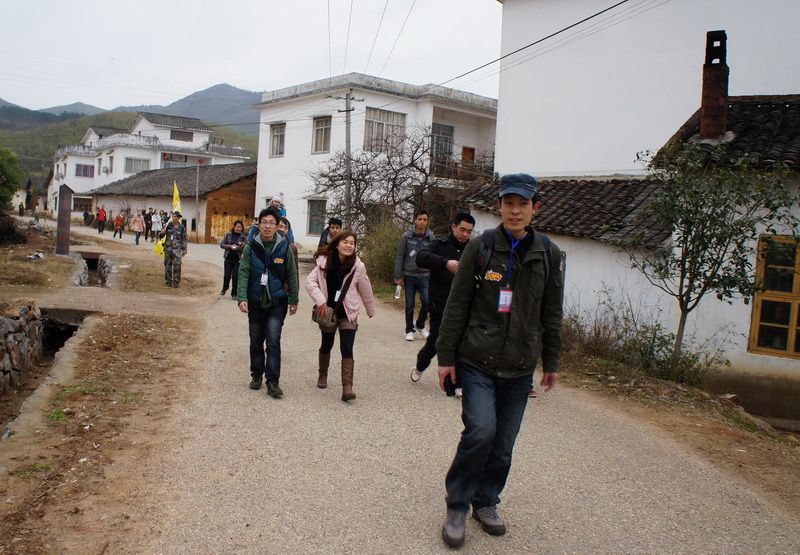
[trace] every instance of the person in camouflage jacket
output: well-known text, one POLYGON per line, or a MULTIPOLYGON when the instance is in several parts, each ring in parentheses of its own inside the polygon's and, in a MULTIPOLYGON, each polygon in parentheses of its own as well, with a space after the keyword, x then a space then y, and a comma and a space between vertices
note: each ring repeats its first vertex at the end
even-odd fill
POLYGON ((180 287, 182 259, 187 253, 188 235, 185 227, 181 222, 181 212, 175 211, 172 215, 172 219, 166 226, 162 233, 166 238, 164 245, 165 280, 168 287, 180 287))

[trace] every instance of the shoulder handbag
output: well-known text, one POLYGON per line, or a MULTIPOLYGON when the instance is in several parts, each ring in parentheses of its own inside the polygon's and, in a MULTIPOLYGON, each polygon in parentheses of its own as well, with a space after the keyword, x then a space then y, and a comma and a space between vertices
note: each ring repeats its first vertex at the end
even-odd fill
POLYGON ((325 315, 319 316, 316 311, 317 306, 312 307, 312 321, 318 324, 321 330, 329 333, 334 331, 337 326, 337 319, 336 315, 340 308, 354 276, 354 270, 345 282, 340 292, 339 299, 334 307, 326 307, 325 315))

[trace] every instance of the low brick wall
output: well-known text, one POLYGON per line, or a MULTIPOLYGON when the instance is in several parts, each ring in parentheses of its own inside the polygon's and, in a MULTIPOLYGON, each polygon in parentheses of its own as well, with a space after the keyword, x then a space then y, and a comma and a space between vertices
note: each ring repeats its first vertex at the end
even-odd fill
POLYGON ((42 357, 43 322, 41 312, 34 302, 18 304, 4 310, 0 315, 0 369, 2 376, 0 383, 0 395, 4 395, 18 383, 29 369, 42 357))

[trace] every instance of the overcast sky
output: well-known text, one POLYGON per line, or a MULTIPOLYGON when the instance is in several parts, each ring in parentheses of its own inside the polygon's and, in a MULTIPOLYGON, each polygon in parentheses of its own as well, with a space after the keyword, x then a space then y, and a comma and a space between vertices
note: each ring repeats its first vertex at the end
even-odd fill
MULTIPOLYGON (((19 2, 3 1, 3 30, 0 34, 0 98, 33 110, 81 101, 107 110, 122 105, 169 104, 191 93, 222 82, 253 91, 271 90, 349 72, 360 72, 414 84, 441 83, 499 56, 502 6, 497 0, 142 0, 135 1, 99 0, 32 0, 19 2)), ((489 70, 479 80, 472 76, 446 85, 495 98, 497 94, 497 73, 489 70)))

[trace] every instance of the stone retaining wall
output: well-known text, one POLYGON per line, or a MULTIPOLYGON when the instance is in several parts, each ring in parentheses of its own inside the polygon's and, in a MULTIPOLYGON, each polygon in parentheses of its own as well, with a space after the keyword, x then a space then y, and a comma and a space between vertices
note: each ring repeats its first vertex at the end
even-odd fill
POLYGON ((2 375, 0 382, 0 395, 4 395, 19 382, 24 375, 42 356, 43 323, 41 312, 34 302, 9 307, 0 313, 0 371, 2 375))

